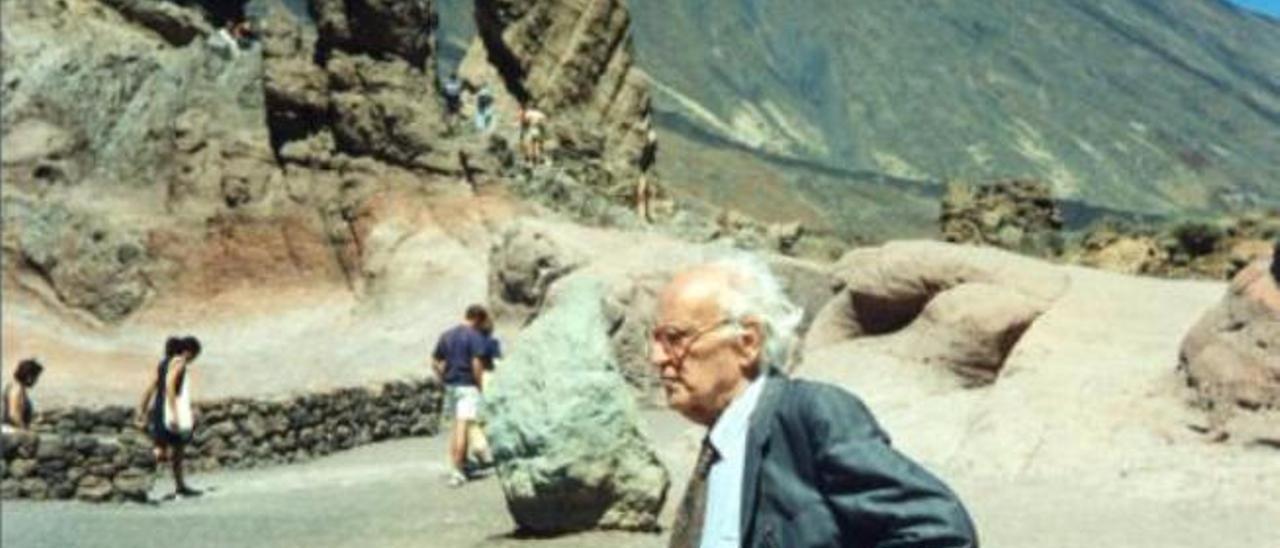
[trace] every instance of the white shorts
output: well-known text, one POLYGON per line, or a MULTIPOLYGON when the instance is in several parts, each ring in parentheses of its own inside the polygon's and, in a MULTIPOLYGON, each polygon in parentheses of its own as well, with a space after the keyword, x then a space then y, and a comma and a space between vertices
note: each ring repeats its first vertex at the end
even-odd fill
POLYGON ((444 411, 446 416, 458 420, 474 420, 478 418, 481 401, 481 395, 478 387, 466 385, 450 385, 445 387, 445 406, 444 411))

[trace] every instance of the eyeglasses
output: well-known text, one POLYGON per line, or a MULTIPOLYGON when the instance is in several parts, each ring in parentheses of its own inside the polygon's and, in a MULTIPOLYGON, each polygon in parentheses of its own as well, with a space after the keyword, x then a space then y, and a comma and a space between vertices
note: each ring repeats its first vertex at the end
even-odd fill
POLYGON ((725 318, 707 327, 696 330, 691 330, 671 325, 663 325, 655 326, 651 331, 651 340, 661 346, 665 354, 671 358, 670 363, 677 368, 681 367, 685 359, 698 339, 733 322, 730 318, 725 318))

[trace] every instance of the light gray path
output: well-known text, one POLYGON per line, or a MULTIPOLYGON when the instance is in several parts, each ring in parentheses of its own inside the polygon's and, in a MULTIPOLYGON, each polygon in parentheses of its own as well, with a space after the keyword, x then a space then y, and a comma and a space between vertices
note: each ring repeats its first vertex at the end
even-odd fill
MULTIPOLYGON (((497 478, 486 478, 453 490, 444 484, 444 437, 376 444, 300 465, 236 472, 197 475, 192 483, 215 490, 205 497, 151 506, 7 501, 0 505, 0 544, 5 548, 204 547, 347 547, 360 548, 512 546, 583 548, 655 548, 665 546, 665 535, 594 532, 547 539, 516 539, 497 478)), ((1038 482, 958 474, 953 470, 937 470, 964 498, 977 523, 985 547, 1075 548, 1082 546, 1141 548, 1279 548, 1280 509, 1265 494, 1241 492, 1198 500, 1172 493, 1125 489, 1127 480, 1120 477, 1104 491, 1072 482, 1069 476, 1038 482)), ((648 412, 649 427, 674 478, 662 521, 669 524, 692 462, 698 434, 670 413, 648 412)), ((1248 470, 1222 470, 1229 477, 1250 476, 1248 470)), ((156 493, 172 490, 167 479, 157 486, 156 493)))
MULTIPOLYGON (((445 486, 445 437, 438 436, 372 445, 298 465, 234 472, 221 472, 193 476, 192 485, 213 490, 202 497, 153 505, 96 505, 74 502, 5 501, 0 507, 0 542, 5 548, 134 547, 355 547, 361 548, 501 546, 532 545, 542 546, 631 548, 665 546, 664 535, 620 532, 590 533, 547 539, 516 539, 511 535, 516 526, 509 516, 497 477, 483 478, 456 489, 445 486)), ((673 416, 651 413, 664 430, 684 428, 673 416)), ((156 495, 173 490, 167 475, 155 488, 156 495)), ((684 478, 689 464, 674 473, 684 478)))

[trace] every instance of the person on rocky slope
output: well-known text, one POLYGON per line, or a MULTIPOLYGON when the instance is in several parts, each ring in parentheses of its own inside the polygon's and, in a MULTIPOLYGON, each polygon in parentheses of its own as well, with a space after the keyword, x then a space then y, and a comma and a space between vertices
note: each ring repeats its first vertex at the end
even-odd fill
POLYGON ((465 88, 455 69, 441 85, 441 90, 445 105, 445 123, 452 132, 462 110, 462 95, 465 88))
MULTIPOLYGON (((478 415, 476 420, 470 422, 468 431, 467 442, 470 454, 473 458, 476 465, 483 468, 493 465, 493 457, 484 428, 484 419, 482 415, 478 415)), ((501 344, 498 338, 494 333, 494 324, 491 316, 479 325, 478 330, 484 339, 484 353, 480 358, 483 364, 486 382, 492 382, 491 376, 496 368, 497 363, 502 357, 501 344)))
POLYGON ((541 165, 544 159, 545 126, 547 119, 547 115, 534 107, 527 101, 522 101, 520 107, 518 118, 520 130, 520 141, 524 160, 529 166, 534 167, 541 165))
POLYGON ((894 449, 866 406, 855 395, 832 385, 786 378, 777 367, 786 357, 802 313, 784 294, 779 283, 759 261, 744 259, 707 264, 679 273, 659 294, 657 324, 651 332, 649 360, 658 371, 670 407, 688 419, 709 429, 672 528, 671 547, 785 546, 791 548, 830 546, 944 548, 977 547, 976 534, 968 513, 952 491, 928 471, 894 449))
POLYGON ((652 222, 651 209, 650 204, 655 193, 650 180, 650 174, 656 163, 657 148, 658 144, 656 131, 651 129, 647 131, 645 144, 637 161, 637 167, 640 172, 635 193, 636 212, 638 216, 646 222, 652 222))
POLYGON ((1275 283, 1280 284, 1280 241, 1277 241, 1273 250, 1270 271, 1275 283))
POLYGON ((480 87, 476 94, 475 123, 475 128, 477 133, 486 134, 493 128, 495 120, 495 98, 492 89, 486 81, 480 87))

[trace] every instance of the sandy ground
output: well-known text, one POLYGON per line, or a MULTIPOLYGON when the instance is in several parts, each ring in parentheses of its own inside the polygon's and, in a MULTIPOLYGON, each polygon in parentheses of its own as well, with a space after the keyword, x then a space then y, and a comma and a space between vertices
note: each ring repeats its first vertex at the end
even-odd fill
POLYGON ((1221 299, 1226 284, 1131 277, 1069 267, 1070 288, 1030 329, 1015 348, 999 380, 992 387, 961 389, 952 374, 883 354, 872 341, 854 341, 808 354, 798 374, 841 384, 862 396, 902 449, 945 477, 967 501, 989 546, 1199 546, 1280 547, 1280 455, 1271 447, 1242 438, 1219 444, 1209 442, 1193 428, 1205 425, 1205 416, 1185 404, 1186 392, 1175 370, 1180 339, 1202 313, 1221 299))
POLYGON ((466 305, 487 302, 489 247, 505 225, 516 218, 512 204, 503 196, 475 198, 468 195, 391 204, 369 237, 364 268, 373 275, 359 292, 327 280, 293 287, 235 286, 194 302, 178 302, 180 295, 161 296, 119 326, 100 326, 80 321, 30 292, 17 290, 6 280, 2 313, 3 324, 0 357, 5 378, 17 360, 36 355, 47 367, 34 396, 39 404, 49 406, 119 404, 133 405, 154 372, 165 338, 173 334, 196 334, 205 349, 192 371, 196 398, 263 397, 429 375, 426 361, 439 333, 461 321, 466 305))

